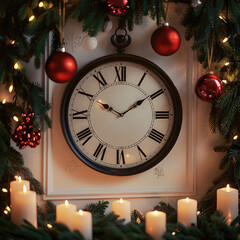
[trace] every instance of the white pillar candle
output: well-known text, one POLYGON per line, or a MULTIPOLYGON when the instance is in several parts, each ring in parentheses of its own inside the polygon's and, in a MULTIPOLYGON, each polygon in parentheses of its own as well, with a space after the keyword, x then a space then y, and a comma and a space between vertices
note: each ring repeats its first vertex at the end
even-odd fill
POLYGON ((78 230, 81 234, 85 240, 92 240, 93 236, 92 223, 92 214, 89 212, 80 210, 80 211, 74 213, 73 217, 72 218, 72 230, 78 230))
POLYGON ((16 206, 18 206, 18 201, 16 204, 16 194, 23 191, 23 186, 25 186, 27 191, 31 190, 30 189, 30 185, 29 181, 25 180, 22 180, 20 176, 15 176, 15 178, 16 180, 10 182, 10 193, 11 211, 11 220, 14 221, 16 220, 13 220, 18 218, 18 209, 16 209, 16 206))
POLYGON ((178 200, 177 205, 177 214, 178 222, 181 223, 187 227, 191 226, 193 224, 197 225, 197 201, 193 199, 185 198, 187 199, 182 199, 178 200))
POLYGON ((166 213, 159 211, 151 211, 146 213, 146 221, 145 225, 146 233, 148 233, 154 240, 158 240, 163 239, 162 237, 166 231, 166 213))
POLYGON ((68 204, 70 203, 66 200, 64 204, 58 204, 56 207, 56 222, 58 222, 64 224, 71 230, 72 230, 72 217, 74 213, 75 213, 77 208, 76 205, 72 204, 68 204))
POLYGON ((130 202, 122 199, 121 197, 121 199, 113 202, 112 205, 112 210, 115 215, 119 215, 119 219, 125 219, 124 223, 127 223, 131 221, 131 217, 130 202))
POLYGON ((14 208, 12 208, 12 212, 11 216, 12 218, 12 222, 19 226, 20 226, 25 223, 24 222, 23 220, 27 220, 29 222, 35 227, 37 228, 37 203, 36 192, 31 191, 27 191, 27 189, 25 185, 23 187, 23 191, 16 192, 15 195, 14 204, 14 208))
POLYGON ((227 187, 218 189, 217 192, 217 210, 218 210, 222 211, 223 215, 226 219, 228 224, 230 224, 238 215, 238 190, 233 188, 230 188, 228 183, 227 187))

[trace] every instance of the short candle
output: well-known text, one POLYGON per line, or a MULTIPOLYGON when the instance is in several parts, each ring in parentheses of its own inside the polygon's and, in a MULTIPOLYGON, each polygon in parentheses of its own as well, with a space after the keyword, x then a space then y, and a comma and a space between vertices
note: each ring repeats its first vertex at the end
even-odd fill
POLYGON ((178 200, 177 205, 177 212, 178 222, 179 222, 188 227, 189 226, 190 226, 193 224, 197 225, 197 201, 193 199, 189 199, 188 196, 186 199, 182 199, 178 200))
POLYGON ((154 240, 158 240, 163 239, 162 237, 166 231, 166 213, 159 211, 151 211, 146 213, 146 221, 145 225, 146 233, 148 233, 154 240))
POLYGON ((78 212, 75 212, 72 218, 72 229, 73 231, 77 230, 80 232, 84 239, 88 240, 92 240, 93 236, 92 223, 92 215, 90 212, 86 211, 79 210, 78 212))
POLYGON ((72 204, 69 204, 69 203, 66 199, 64 204, 58 204, 56 207, 56 222, 59 222, 66 225, 71 231, 72 229, 72 217, 74 213, 75 213, 77 208, 76 205, 72 204))
POLYGON ((115 215, 119 215, 119 219, 125 219, 125 222, 123 223, 127 223, 131 221, 131 215, 130 206, 130 202, 122 199, 121 197, 120 200, 114 201, 112 204, 112 210, 115 215))
POLYGON ((225 188, 221 188, 217 190, 217 210, 220 210, 223 214, 223 215, 226 219, 228 224, 230 225, 230 224, 238 215, 238 190, 234 188, 230 188, 229 183, 225 188))

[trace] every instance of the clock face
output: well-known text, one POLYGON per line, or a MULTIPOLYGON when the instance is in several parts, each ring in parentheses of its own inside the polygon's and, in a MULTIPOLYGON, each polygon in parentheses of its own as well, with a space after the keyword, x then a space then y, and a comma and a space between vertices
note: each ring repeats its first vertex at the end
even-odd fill
POLYGON ((83 162, 94 169, 107 174, 118 175, 130 175, 142 172, 152 167, 161 161, 169 152, 177 140, 181 126, 182 118, 182 110, 180 97, 174 85, 168 76, 158 67, 148 60, 132 55, 121 54, 123 55, 112 55, 101 58, 89 64, 81 70, 78 73, 67 88, 63 99, 62 108, 62 124, 65 136, 67 141, 74 152, 83 162))

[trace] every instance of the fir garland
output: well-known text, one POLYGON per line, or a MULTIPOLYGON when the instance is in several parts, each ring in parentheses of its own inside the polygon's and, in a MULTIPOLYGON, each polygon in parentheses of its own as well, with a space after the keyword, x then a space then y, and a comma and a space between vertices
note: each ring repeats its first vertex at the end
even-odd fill
MULTIPOLYGON (((213 132, 219 131, 225 138, 225 144, 214 149, 218 151, 227 152, 220 163, 221 176, 214 181, 214 185, 203 198, 200 205, 200 211, 207 217, 199 216, 198 221, 198 227, 194 226, 187 229, 181 225, 176 225, 176 210, 163 203, 158 204, 154 209, 168 211, 168 221, 175 225, 168 225, 168 231, 165 235, 166 239, 236 239, 239 232, 239 217, 229 227, 218 214, 212 215, 215 209, 215 189, 228 183, 239 188, 240 172, 240 144, 236 136, 240 135, 239 121, 240 117, 240 92, 239 88, 240 46, 240 3, 236 0, 202 0, 202 4, 194 8, 189 6, 182 22, 186 29, 186 40, 194 39, 193 50, 197 50, 199 62, 209 70, 215 69, 226 82, 223 93, 219 99, 212 103, 212 108, 209 118, 210 127, 213 132), (212 64, 209 60, 209 52, 213 53, 212 64)), ((59 10, 60 0, 43 0, 41 7, 38 0, 6 0, 1 2, 0 13, 0 86, 8 89, 11 85, 14 90, 13 102, 0 102, 0 188, 9 189, 9 184, 15 175, 19 174, 31 182, 31 188, 39 194, 43 194, 42 186, 32 175, 29 169, 25 167, 22 155, 11 146, 11 136, 14 127, 11 122, 12 116, 20 116, 28 107, 35 113, 36 119, 35 125, 51 127, 51 121, 47 115, 50 105, 44 99, 41 88, 28 79, 21 62, 28 62, 33 56, 35 60, 35 66, 40 68, 41 56, 45 49, 46 42, 50 32, 53 32, 52 45, 53 52, 60 47, 58 26, 60 21, 59 10)), ((3 213, 10 204, 9 192, 1 192, 0 197, 0 239, 82 239, 79 233, 69 231, 66 227, 56 223, 52 220, 52 229, 48 228, 46 224, 54 214, 52 210, 48 216, 39 208, 39 221, 40 227, 36 229, 27 223, 23 228, 19 228, 9 221, 9 215, 3 213)), ((100 202, 97 204, 86 207, 94 213, 94 235, 96 239, 151 239, 144 233, 144 218, 136 209, 133 213, 133 222, 123 225, 113 214, 105 215, 106 202, 100 202)), ((104 29, 104 25, 109 18, 106 0, 69 0, 66 5, 67 17, 72 17, 83 23, 83 30, 91 36, 95 36, 104 29)), ((119 26, 133 30, 135 24, 141 24, 142 16, 148 16, 155 20, 157 25, 161 25, 166 17, 166 2, 162 0, 129 0, 129 9, 126 15, 119 17, 119 26)), ((190 5, 190 1, 181 1, 186 2, 190 5)), ((48 204, 49 209, 52 204, 48 204)))

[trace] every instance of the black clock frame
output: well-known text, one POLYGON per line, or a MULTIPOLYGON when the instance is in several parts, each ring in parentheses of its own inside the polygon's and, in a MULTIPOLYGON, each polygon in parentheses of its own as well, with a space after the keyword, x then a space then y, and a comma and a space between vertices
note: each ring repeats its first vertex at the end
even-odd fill
POLYGON ((72 150, 81 161, 93 169, 106 174, 120 176, 125 176, 137 174, 147 170, 151 168, 163 160, 171 150, 175 144, 179 135, 182 123, 182 106, 180 97, 178 92, 175 86, 169 77, 162 69, 152 62, 144 58, 135 55, 125 54, 114 54, 112 55, 108 55, 97 59, 91 62, 84 67, 76 74, 74 78, 67 87, 62 101, 61 116, 62 127, 66 140, 68 144, 72 150), (133 167, 129 168, 123 168, 119 169, 107 167, 94 162, 84 154, 80 150, 75 143, 71 135, 68 123, 68 107, 71 95, 74 89, 77 84, 88 72, 101 65, 109 62, 113 62, 115 61, 133 62, 144 66, 156 74, 164 83, 167 87, 172 99, 174 112, 174 121, 173 126, 171 132, 167 141, 163 147, 153 158, 138 166, 133 167))

